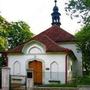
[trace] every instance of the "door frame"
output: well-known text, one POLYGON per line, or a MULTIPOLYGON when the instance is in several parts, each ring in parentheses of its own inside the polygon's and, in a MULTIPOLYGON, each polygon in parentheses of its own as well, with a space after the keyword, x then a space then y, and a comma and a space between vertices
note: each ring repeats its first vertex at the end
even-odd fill
POLYGON ((42 82, 42 62, 37 60, 32 60, 34 61, 30 61, 28 64, 29 69, 33 70, 33 76, 34 74, 33 78, 34 76, 33 80, 35 85, 39 85, 40 84, 41 86, 42 82), (38 75, 39 75, 39 76, 38 77, 38 75))
POLYGON ((29 62, 31 62, 35 60, 42 62, 42 84, 45 84, 45 72, 44 74, 45 70, 45 64, 44 60, 39 58, 34 58, 36 59, 32 58, 34 59, 28 59, 26 62, 26 71, 30 68, 28 66, 29 62))

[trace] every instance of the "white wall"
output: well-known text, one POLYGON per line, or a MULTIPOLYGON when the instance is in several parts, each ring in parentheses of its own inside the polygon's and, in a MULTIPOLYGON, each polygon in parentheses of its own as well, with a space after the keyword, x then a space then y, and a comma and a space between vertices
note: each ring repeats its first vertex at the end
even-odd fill
MULTIPOLYGON (((41 61, 43 65, 42 70, 43 68, 43 84, 48 84, 49 82, 49 80, 57 80, 62 82, 60 83, 65 83, 65 62, 66 54, 64 53, 46 53, 46 49, 44 45, 41 43, 37 41, 32 41, 26 44, 25 45, 22 50, 23 54, 14 54, 10 55, 9 53, 8 57, 9 61, 8 59, 8 64, 11 69, 11 74, 12 76, 15 72, 14 71, 14 67, 13 67, 16 61, 17 62, 18 62, 20 66, 17 67, 20 67, 20 71, 19 75, 26 75, 26 71, 28 68, 28 63, 31 61, 36 60, 41 61)), ((70 47, 71 49, 71 46, 73 50, 75 46, 74 47, 71 43, 71 45, 63 45, 61 46, 70 47)), ((18 72, 17 70, 16 72, 18 72)))
MULTIPOLYGON (((38 60, 42 61, 43 65, 43 83, 45 84, 50 83, 47 81, 52 79, 51 76, 51 71, 50 67, 53 62, 57 63, 58 71, 59 72, 55 72, 59 74, 57 74, 58 76, 57 75, 58 79, 59 81, 60 79, 61 83, 65 83, 65 56, 67 55, 63 54, 40 54, 36 55, 30 54, 26 54, 28 55, 8 55, 8 60, 9 58, 8 63, 8 64, 11 69, 11 75, 15 74, 14 73, 13 69, 14 71, 13 66, 14 64, 17 60, 20 64, 20 70, 21 70, 19 75, 26 75, 26 69, 28 69, 28 62, 34 60, 38 60), (49 70, 46 69, 49 68, 49 70)), ((53 71, 55 71, 54 69, 53 71)))
POLYGON ((80 51, 78 51, 75 43, 71 43, 67 42, 69 43, 59 43, 59 45, 65 48, 71 49, 74 53, 77 58, 77 61, 74 62, 73 67, 74 73, 78 75, 82 75, 82 55, 80 51))
POLYGON ((67 58, 68 59, 67 62, 67 82, 70 82, 72 79, 72 61, 73 61, 68 55, 67 58))

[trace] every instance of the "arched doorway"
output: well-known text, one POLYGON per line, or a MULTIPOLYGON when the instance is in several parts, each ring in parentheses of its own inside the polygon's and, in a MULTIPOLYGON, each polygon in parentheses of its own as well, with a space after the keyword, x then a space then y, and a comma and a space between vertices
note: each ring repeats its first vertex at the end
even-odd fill
POLYGON ((34 61, 30 61, 28 65, 29 69, 32 69, 33 71, 33 76, 34 74, 33 79, 34 77, 34 83, 35 85, 42 84, 42 62, 35 60, 34 61))

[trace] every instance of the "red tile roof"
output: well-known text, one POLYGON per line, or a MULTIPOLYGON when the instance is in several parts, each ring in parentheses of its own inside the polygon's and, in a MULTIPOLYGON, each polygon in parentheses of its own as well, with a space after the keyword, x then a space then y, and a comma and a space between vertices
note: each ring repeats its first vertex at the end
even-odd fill
POLYGON ((32 40, 34 40, 38 41, 42 43, 46 46, 46 52, 67 52, 72 51, 66 48, 64 48, 58 45, 57 42, 61 42, 74 41, 74 36, 60 28, 59 26, 55 25, 53 25, 53 26, 41 33, 37 35, 28 41, 24 43, 21 45, 20 45, 13 49, 7 52, 12 52, 21 53, 24 46, 24 45, 32 40))
MULTIPOLYGON (((35 40, 40 42, 45 45, 46 49, 46 52, 66 52, 66 53, 72 50, 65 48, 64 48, 60 46, 48 37, 49 36, 43 35, 45 36, 40 35, 38 36, 36 36, 29 41, 34 40, 35 40)), ((22 53, 22 50, 24 46, 24 44, 20 45, 15 48, 8 51, 8 52, 15 53, 13 52, 18 53, 22 53)), ((25 44, 26 44, 26 43, 25 42, 25 44)))
POLYGON ((46 35, 51 39, 56 42, 71 42, 75 40, 75 37, 71 34, 64 30, 58 26, 57 25, 53 25, 53 26, 49 28, 43 32, 39 34, 38 33, 38 37, 40 35, 46 35))
POLYGON ((40 35, 33 38, 33 39, 42 43, 46 46, 46 52, 67 52, 71 50, 64 48, 60 46, 52 40, 47 36, 46 35, 42 36, 44 35, 40 35))
POLYGON ((16 48, 10 49, 6 52, 10 53, 22 53, 22 50, 24 46, 24 44, 20 45, 19 44, 16 48))

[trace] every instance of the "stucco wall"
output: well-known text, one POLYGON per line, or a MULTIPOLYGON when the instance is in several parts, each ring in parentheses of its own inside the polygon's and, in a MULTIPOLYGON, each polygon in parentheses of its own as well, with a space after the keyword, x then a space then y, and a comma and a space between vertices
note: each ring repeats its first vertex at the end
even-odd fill
POLYGON ((73 71, 75 72, 72 72, 78 75, 82 75, 82 56, 81 52, 77 50, 76 44, 72 42, 73 43, 68 43, 70 42, 66 43, 59 43, 60 46, 67 48, 72 50, 77 58, 77 61, 73 62, 74 63, 73 66, 73 71))
MULTIPOLYGON (((8 64, 11 69, 11 75, 26 75, 28 67, 28 63, 31 61, 35 60, 43 62, 42 63, 42 69, 43 73, 42 76, 43 80, 43 84, 47 84, 50 83, 48 82, 52 80, 53 81, 60 81, 61 83, 65 83, 66 76, 65 75, 66 66, 65 65, 66 60, 65 61, 66 57, 66 53, 62 53, 58 52, 59 53, 51 52, 53 53, 48 52, 47 54, 45 45, 43 45, 43 44, 39 42, 34 40, 34 41, 29 42, 26 44, 25 45, 22 50, 22 53, 24 54, 9 54, 8 57, 9 61, 8 59, 8 64)), ((72 44, 71 46, 69 45, 62 45, 66 47, 68 46, 68 47, 72 47, 73 50, 74 48, 74 47, 72 44)), ((68 74, 68 78, 70 75, 71 74, 68 74)), ((70 58, 66 58, 68 59, 72 60, 70 58)), ((69 67, 69 64, 68 65, 69 67)))
MULTIPOLYGON (((16 74, 21 75, 26 75, 26 69, 28 69, 28 62, 34 60, 38 60, 42 62, 43 64, 43 83, 45 84, 49 83, 48 80, 53 80, 54 79, 59 80, 62 82, 60 83, 65 83, 65 57, 66 55, 61 53, 59 54, 40 54, 36 55, 32 54, 22 55, 17 54, 19 55, 8 55, 9 62, 8 63, 9 67, 11 68, 11 72, 10 72, 12 76, 15 72, 14 67, 15 69, 14 64, 18 62, 20 66, 20 72, 16 74), (54 62, 54 65, 58 64, 57 65, 56 67, 58 67, 56 72, 53 72, 54 75, 59 75, 55 77, 57 78, 52 78, 51 76, 51 66, 54 62), (54 73, 58 73, 59 74, 54 74, 54 73)), ((17 69, 16 70, 18 69, 19 65, 17 68, 18 63, 16 66, 17 69)), ((52 67, 54 69, 53 66, 52 67)), ((52 70, 54 71, 56 70, 52 70)), ((19 71, 15 71, 17 72, 19 71)))
POLYGON ((72 78, 72 62, 73 60, 69 57, 71 56, 67 56, 67 60, 68 58, 67 63, 67 82, 70 82, 72 78))

